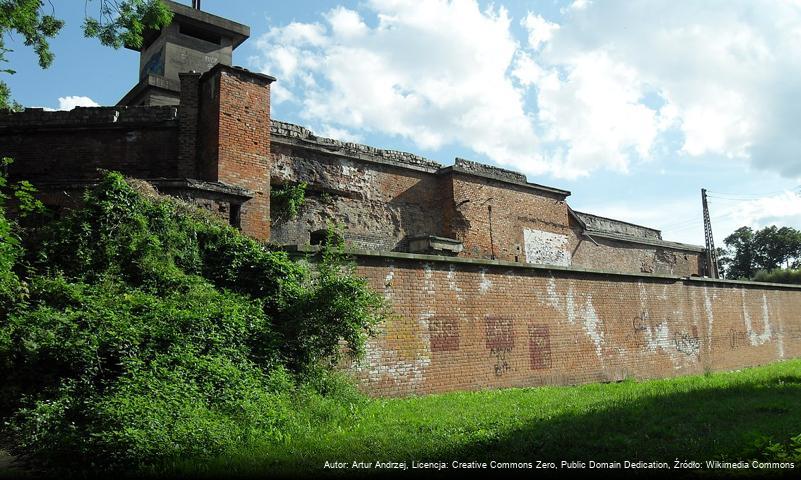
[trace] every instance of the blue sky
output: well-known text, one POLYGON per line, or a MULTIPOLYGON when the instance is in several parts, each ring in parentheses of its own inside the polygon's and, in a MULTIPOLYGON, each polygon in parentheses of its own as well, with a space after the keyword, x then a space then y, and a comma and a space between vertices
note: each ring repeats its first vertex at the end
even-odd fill
MULTIPOLYGON (((708 188, 716 244, 738 226, 790 225, 801 229, 801 136, 796 125, 801 115, 801 57, 801 4, 791 1, 756 2, 747 1, 552 1, 398 0, 265 2, 242 0, 203 0, 203 10, 251 25, 252 37, 235 52, 235 64, 275 76, 272 117, 306 126, 321 135, 417 153, 447 165, 457 156, 522 171, 531 181, 573 191, 568 203, 575 209, 660 228, 665 239, 703 244, 699 189, 708 188)), ((67 109, 75 105, 112 105, 132 87, 137 76, 138 53, 109 49, 79 33, 85 4, 74 0, 51 0, 56 14, 68 25, 52 43, 57 60, 49 70, 40 70, 31 51, 12 38, 9 58, 18 74, 4 77, 16 99, 25 105, 67 109)))

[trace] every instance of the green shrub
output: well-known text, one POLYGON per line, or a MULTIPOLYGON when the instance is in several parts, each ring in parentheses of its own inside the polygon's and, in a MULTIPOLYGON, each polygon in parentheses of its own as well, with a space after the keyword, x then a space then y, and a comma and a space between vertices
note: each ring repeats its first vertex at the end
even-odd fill
MULTIPOLYGON (((325 372, 337 361, 344 345, 352 356, 362 351, 369 328, 385 314, 385 304, 344 261, 341 245, 331 245, 315 269, 293 261, 283 252, 270 250, 211 216, 179 201, 166 199, 135 189, 118 174, 112 173, 84 197, 84 205, 45 227, 24 232, 24 241, 11 242, 0 253, 0 281, 11 291, 26 286, 25 301, 14 295, 0 320, 0 397, 13 453, 56 467, 146 468, 179 458, 209 458, 249 443, 284 441, 301 424, 308 424, 310 412, 350 410, 362 397, 325 372), (14 271, 22 261, 27 265, 23 279, 14 271)), ((15 225, 0 215, 0 234, 16 240, 15 225)))
POLYGON ((752 441, 745 453, 746 458, 754 458, 759 461, 770 462, 790 462, 798 465, 801 461, 801 434, 791 437, 786 443, 779 443, 774 441, 769 437, 762 435, 758 435, 752 441))

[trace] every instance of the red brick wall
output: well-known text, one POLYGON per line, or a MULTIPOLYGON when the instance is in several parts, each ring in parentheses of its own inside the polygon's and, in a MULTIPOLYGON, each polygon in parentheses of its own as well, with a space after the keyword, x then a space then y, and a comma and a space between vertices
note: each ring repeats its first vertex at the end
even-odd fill
POLYGON ((566 203, 561 199, 527 188, 499 182, 479 177, 456 173, 452 179, 452 186, 454 210, 451 214, 451 236, 464 242, 463 256, 478 258, 491 258, 493 250, 496 259, 512 261, 526 262, 524 247, 524 229, 528 228, 567 236, 570 232, 568 225, 568 215, 566 203), (490 229, 490 206, 492 228, 490 229))
POLYGON ((444 205, 441 193, 441 178, 433 173, 393 165, 363 162, 292 145, 272 141, 272 180, 277 184, 307 182, 306 202, 295 219, 275 222, 272 229, 272 242, 291 244, 306 244, 309 240, 309 232, 326 228, 328 222, 341 223, 346 226, 345 237, 355 248, 377 250, 391 250, 403 247, 406 237, 417 235, 443 235, 442 209, 444 205))
POLYGON ((177 175, 177 154, 178 134, 177 109, 173 107, 99 107, 95 108, 78 108, 68 112, 49 112, 30 110, 20 113, 0 113, 0 156, 12 157, 15 161, 10 170, 11 178, 31 180, 34 184, 38 181, 94 179, 99 177, 98 169, 119 170, 128 175, 142 178, 173 177, 177 175))
POLYGON ((649 273, 684 277, 695 275, 700 275, 700 261, 701 253, 688 251, 683 251, 642 244, 619 241, 593 236, 594 241, 581 235, 579 231, 574 230, 570 239, 570 249, 572 260, 572 266, 587 269, 629 273, 649 273))
POLYGON ((543 269, 511 265, 494 266, 465 263, 361 256, 358 271, 393 304, 398 317, 382 325, 380 334, 370 342, 366 358, 353 369, 365 390, 375 395, 404 395, 504 387, 612 381, 629 377, 649 378, 702 373, 708 370, 728 370, 801 356, 801 289, 698 280, 666 279, 543 269))
POLYGON ((241 225, 243 232, 257 239, 268 240, 270 236, 270 181, 270 78, 240 69, 219 65, 201 77, 200 119, 199 128, 200 168, 205 180, 216 181, 250 190, 254 197, 242 206, 241 225))

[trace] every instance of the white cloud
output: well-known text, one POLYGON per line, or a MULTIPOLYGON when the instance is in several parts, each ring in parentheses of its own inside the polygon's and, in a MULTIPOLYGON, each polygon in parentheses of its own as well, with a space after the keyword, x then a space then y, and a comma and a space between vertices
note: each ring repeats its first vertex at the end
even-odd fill
MULTIPOLYGON (((630 2, 621 0, 584 4, 582 8, 573 8, 536 61, 543 67, 574 72, 586 67, 589 58, 604 58, 615 68, 597 69, 586 79, 597 86, 588 102, 568 103, 561 97, 563 115, 557 119, 562 125, 567 162, 586 172, 594 168, 581 158, 582 146, 574 139, 585 136, 588 125, 598 125, 597 111, 608 112, 607 123, 614 133, 605 144, 591 140, 602 151, 594 153, 591 160, 597 167, 619 168, 639 159, 648 159, 651 148, 661 139, 678 137, 681 146, 673 154, 701 158, 709 155, 750 160, 754 165, 790 176, 801 176, 801 142, 793 132, 794 118, 801 116, 801 103, 787 100, 801 95, 801 84, 787 80, 801 76, 801 59, 797 47, 801 34, 801 5, 790 2, 775 2, 768 8, 757 8, 749 1, 677 3, 673 1, 630 2), (625 121, 622 117, 638 111, 639 121, 625 121), (570 127, 563 119, 579 117, 570 127)), ((539 91, 539 103, 548 102, 555 94, 553 88, 539 91)), ((569 75, 558 85, 569 90, 576 77, 569 75)))
POLYGON ((529 12, 527 16, 520 22, 528 31, 528 43, 531 48, 536 50, 541 46, 551 40, 554 34, 559 28, 558 24, 547 21, 541 16, 531 12, 529 12))
MULTIPOLYGON (((510 18, 504 8, 481 10, 475 1, 375 0, 367 4, 379 20, 369 27, 360 13, 341 7, 328 11, 320 23, 274 27, 256 42, 261 54, 253 61, 259 69, 278 77, 283 90, 276 88, 277 102, 293 102, 305 121, 365 133, 378 132, 407 138, 423 149, 438 149, 448 145, 463 145, 500 163, 523 169, 543 171, 548 168, 539 152, 533 116, 524 109, 524 88, 508 74, 520 47, 510 32, 510 18)), ((521 75, 532 75, 520 69, 521 75)))
POLYGON ((85 96, 67 96, 65 97, 59 97, 58 101, 59 103, 58 110, 71 110, 77 107, 96 107, 100 105, 90 98, 85 96))
POLYGON ((801 176, 801 141, 795 125, 801 116, 801 58, 797 46, 801 40, 801 7, 797 2, 777 1, 768 8, 755 7, 750 0, 694 2, 609 0, 601 3, 582 0, 567 2, 560 19, 547 19, 535 11, 518 20, 527 32, 526 38, 515 38, 511 28, 513 20, 502 6, 481 10, 476 0, 369 0, 359 11, 336 6, 315 23, 294 23, 274 27, 256 41, 260 54, 252 60, 259 69, 280 78, 274 89, 274 103, 296 109, 303 120, 335 132, 345 129, 352 136, 380 133, 408 138, 421 148, 434 150, 455 145, 473 150, 497 163, 529 173, 571 178, 604 169, 627 173, 632 164, 681 156, 693 158, 727 158, 792 177, 801 176))
POLYGON ((660 112, 643 105, 640 101, 646 88, 636 71, 627 65, 613 60, 606 52, 594 51, 573 58, 564 79, 540 83, 538 96, 539 118, 549 140, 560 142, 564 145, 564 153, 552 156, 552 162, 559 165, 562 176, 573 177, 585 174, 601 166, 624 172, 628 170, 631 149, 641 157, 648 157, 656 137, 660 130, 660 112))

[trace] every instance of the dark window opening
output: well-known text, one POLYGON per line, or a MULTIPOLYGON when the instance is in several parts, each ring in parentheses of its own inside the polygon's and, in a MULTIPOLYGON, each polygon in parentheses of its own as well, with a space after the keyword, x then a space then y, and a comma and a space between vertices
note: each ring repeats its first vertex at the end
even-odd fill
POLYGON ((220 36, 202 29, 188 25, 180 24, 179 27, 179 32, 184 35, 208 42, 216 44, 221 46, 221 38, 220 36))
POLYGON ((229 224, 237 229, 241 229, 241 205, 237 204, 231 204, 229 210, 229 224))

